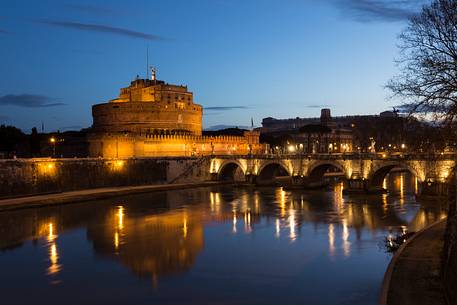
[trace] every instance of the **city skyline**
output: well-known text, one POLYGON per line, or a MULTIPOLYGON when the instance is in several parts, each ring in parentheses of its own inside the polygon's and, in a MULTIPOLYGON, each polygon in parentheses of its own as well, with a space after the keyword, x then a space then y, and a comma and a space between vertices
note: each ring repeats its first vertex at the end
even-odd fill
POLYGON ((420 3, 408 4, 404 1, 286 1, 280 5, 272 1, 220 1, 180 1, 154 2, 140 1, 133 7, 122 1, 111 1, 109 7, 101 1, 71 2, 44 1, 39 3, 28 1, 26 10, 13 3, 1 3, 0 23, 0 55, 3 59, 2 80, 0 84, 0 123, 18 126, 25 132, 44 123, 47 131, 88 128, 92 123, 90 110, 93 104, 103 103, 117 96, 119 88, 127 86, 135 76, 146 77, 146 50, 149 49, 149 63, 158 68, 158 78, 170 83, 185 84, 194 94, 196 103, 204 105, 203 127, 207 128, 216 125, 250 125, 252 116, 257 127, 263 118, 271 116, 279 118, 318 116, 321 107, 332 108, 333 115, 362 114, 375 114, 398 105, 401 101, 387 99, 389 92, 382 87, 398 72, 393 61, 397 56, 396 37, 406 25, 406 19, 420 8, 420 3))

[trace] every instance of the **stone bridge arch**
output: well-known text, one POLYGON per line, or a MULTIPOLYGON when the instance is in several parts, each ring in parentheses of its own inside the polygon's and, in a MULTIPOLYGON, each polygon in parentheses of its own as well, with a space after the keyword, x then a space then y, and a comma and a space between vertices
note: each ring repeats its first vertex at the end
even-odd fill
POLYGON ((288 160, 269 160, 260 164, 260 165, 257 171, 257 182, 260 184, 266 184, 273 183, 278 176, 282 176, 286 175, 292 177, 294 171, 293 166, 290 162, 285 162, 288 160))
POLYGON ((348 175, 347 170, 344 163, 332 160, 320 160, 314 162, 310 164, 305 174, 305 176, 309 178, 307 179, 311 182, 319 182, 323 180, 324 176, 325 173, 331 168, 335 168, 339 170, 341 172, 347 177, 348 175))
POLYGON ((242 164, 239 160, 233 159, 229 159, 231 160, 226 160, 221 163, 218 170, 217 175, 217 180, 224 181, 244 181, 245 174, 247 169, 246 170, 246 166, 242 164))
POLYGON ((424 170, 415 164, 410 162, 394 161, 383 161, 377 163, 373 165, 368 176, 368 185, 369 189, 381 189, 384 180, 388 173, 394 168, 400 168, 408 171, 416 177, 420 183, 424 182, 425 178, 424 170))

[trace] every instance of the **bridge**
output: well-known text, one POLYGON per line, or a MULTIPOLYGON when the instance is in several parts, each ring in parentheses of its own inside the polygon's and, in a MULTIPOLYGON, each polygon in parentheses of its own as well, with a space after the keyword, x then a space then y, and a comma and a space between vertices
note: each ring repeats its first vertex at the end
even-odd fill
POLYGON ((344 179, 346 192, 376 193, 384 191, 382 186, 385 177, 392 169, 397 168, 409 171, 417 178, 421 195, 444 195, 447 191, 447 183, 456 163, 457 153, 438 153, 434 154, 408 153, 347 153, 333 154, 296 154, 274 155, 228 155, 211 157, 210 170, 212 180, 236 181, 255 184, 270 184, 279 176, 288 176, 295 187, 317 187, 324 184, 324 175, 329 175, 329 171, 341 175, 344 179))

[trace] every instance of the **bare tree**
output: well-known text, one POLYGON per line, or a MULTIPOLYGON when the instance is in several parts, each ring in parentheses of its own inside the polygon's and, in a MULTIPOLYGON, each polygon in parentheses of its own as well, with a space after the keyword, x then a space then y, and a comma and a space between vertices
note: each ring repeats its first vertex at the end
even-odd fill
POLYGON ((452 125, 456 122, 457 116, 457 0, 434 0, 431 4, 423 7, 421 12, 411 18, 407 27, 400 36, 400 57, 397 62, 400 68, 400 74, 394 77, 387 86, 396 96, 401 97, 406 101, 403 107, 409 113, 430 115, 440 123, 452 125))

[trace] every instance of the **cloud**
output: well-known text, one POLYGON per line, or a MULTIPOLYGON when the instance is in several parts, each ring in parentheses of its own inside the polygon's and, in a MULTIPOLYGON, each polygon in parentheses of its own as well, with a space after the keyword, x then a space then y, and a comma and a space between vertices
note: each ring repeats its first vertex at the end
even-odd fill
POLYGON ((57 103, 58 99, 40 95, 29 94, 13 95, 8 95, 0 96, 0 106, 12 105, 14 106, 30 108, 37 108, 50 107, 66 105, 64 103, 58 102, 57 103))
POLYGON ((433 110, 426 106, 428 105, 422 105, 418 106, 417 104, 413 103, 406 103, 398 105, 397 105, 392 108, 400 113, 405 114, 413 113, 420 114, 424 114, 428 112, 432 112, 433 110))
POLYGON ((107 33, 127 37, 143 39, 148 40, 165 40, 162 37, 155 35, 145 33, 131 30, 122 28, 115 27, 104 25, 94 24, 90 24, 75 22, 66 21, 46 20, 39 20, 35 22, 47 25, 52 26, 72 29, 84 31, 94 32, 107 33))
POLYGON ((98 15, 115 15, 116 13, 114 10, 102 7, 91 5, 71 4, 65 4, 64 7, 70 10, 76 11, 84 13, 88 13, 98 15))
POLYGON ((204 107, 204 110, 213 111, 228 111, 238 109, 247 109, 250 107, 244 106, 214 106, 212 107, 204 107))
POLYGON ((419 0, 415 1, 405 0, 330 0, 335 6, 339 8, 343 15, 359 22, 386 22, 403 21, 408 19, 415 14, 419 12, 422 6, 430 2, 426 0, 419 0))
POLYGON ((221 112, 203 112, 203 116, 216 116, 224 114, 221 112))
POLYGON ((317 104, 312 104, 310 105, 306 105, 307 108, 328 108, 334 106, 334 105, 317 104))

